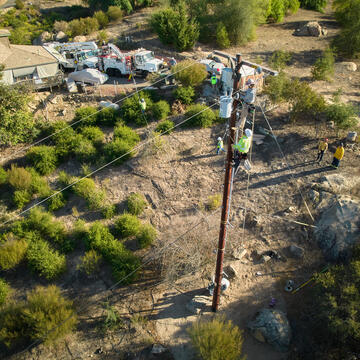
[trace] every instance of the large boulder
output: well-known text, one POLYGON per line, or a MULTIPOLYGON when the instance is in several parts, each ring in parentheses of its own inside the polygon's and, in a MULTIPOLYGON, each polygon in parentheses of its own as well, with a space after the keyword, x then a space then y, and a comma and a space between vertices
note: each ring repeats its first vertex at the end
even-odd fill
POLYGON ((272 345, 275 349, 279 351, 284 352, 288 351, 291 339, 291 329, 288 320, 286 316, 282 311, 275 309, 270 309, 264 308, 257 312, 254 320, 248 323, 248 327, 255 338, 260 341, 265 341, 272 345))
POLYGON ((52 34, 48 33, 50 32, 44 31, 46 32, 41 33, 38 37, 33 40, 33 45, 38 45, 40 46, 44 44, 44 43, 52 40, 52 34))
POLYGON ((347 197, 339 197, 338 200, 331 205, 322 213, 320 219, 316 222, 315 236, 319 246, 323 251, 325 258, 330 261, 335 261, 339 259, 346 259, 350 254, 351 249, 360 239, 360 202, 347 197))
POLYGON ((326 31, 323 29, 322 28, 319 23, 315 21, 311 21, 302 26, 301 28, 295 30, 294 35, 299 36, 308 36, 319 37, 323 35, 326 35, 326 31))
POLYGON ((55 39, 56 41, 61 42, 66 42, 68 39, 68 37, 64 32, 60 31, 56 34, 55 39))

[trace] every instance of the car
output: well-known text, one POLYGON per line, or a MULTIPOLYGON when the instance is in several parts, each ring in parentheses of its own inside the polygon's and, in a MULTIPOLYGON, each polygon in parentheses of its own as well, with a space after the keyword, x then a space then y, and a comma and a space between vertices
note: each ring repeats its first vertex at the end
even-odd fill
POLYGON ((204 59, 200 61, 200 63, 205 65, 207 70, 209 74, 212 74, 214 71, 216 75, 221 75, 222 71, 225 67, 221 62, 217 62, 211 59, 204 59))

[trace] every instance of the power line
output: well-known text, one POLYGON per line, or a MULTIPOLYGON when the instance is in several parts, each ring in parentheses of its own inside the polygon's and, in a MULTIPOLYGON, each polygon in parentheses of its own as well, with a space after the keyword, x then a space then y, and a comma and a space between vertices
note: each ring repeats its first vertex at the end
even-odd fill
MULTIPOLYGON (((18 150, 14 152, 9 156, 1 160, 1 163, 3 163, 10 159, 13 156, 17 154, 27 150, 60 133, 65 130, 85 120, 86 119, 95 115, 107 108, 105 107, 104 107, 92 114, 84 117, 74 122, 63 128, 58 130, 51 134, 33 143, 18 150)), ((142 89, 143 91, 152 87, 156 84, 166 79, 167 78, 176 74, 196 64, 197 63, 193 63, 175 72, 170 74, 163 78, 158 80, 152 84, 142 89)), ((137 89, 135 92, 113 103, 116 104, 120 103, 123 101, 133 96, 138 93, 137 89)))
MULTIPOLYGON (((35 204, 11 218, 0 224, 0 228, 8 223, 21 216, 29 211, 33 208, 45 202, 51 198, 64 191, 76 184, 82 180, 89 177, 124 157, 139 149, 145 145, 154 140, 151 138, 136 146, 124 154, 116 158, 104 165, 103 165, 90 173, 73 182, 62 189, 54 193, 46 198, 35 204)), ((185 123, 194 117, 207 110, 215 106, 218 102, 213 102, 215 103, 203 109, 195 114, 175 125, 171 128, 159 134, 161 136, 171 131, 176 128, 185 123)))

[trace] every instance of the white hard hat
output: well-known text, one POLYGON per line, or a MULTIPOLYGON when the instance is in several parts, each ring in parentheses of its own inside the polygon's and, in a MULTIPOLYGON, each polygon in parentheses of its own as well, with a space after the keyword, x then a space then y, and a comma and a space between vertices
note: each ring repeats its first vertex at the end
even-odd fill
POLYGON ((245 134, 247 137, 251 137, 252 135, 252 131, 249 129, 245 129, 245 134))
POLYGON ((254 85, 255 84, 254 80, 250 78, 250 79, 247 80, 247 85, 254 85))
POLYGON ((218 137, 217 140, 220 141, 223 139, 220 137, 218 137))
POLYGON ((144 98, 141 98, 141 102, 144 102, 145 101, 144 98))

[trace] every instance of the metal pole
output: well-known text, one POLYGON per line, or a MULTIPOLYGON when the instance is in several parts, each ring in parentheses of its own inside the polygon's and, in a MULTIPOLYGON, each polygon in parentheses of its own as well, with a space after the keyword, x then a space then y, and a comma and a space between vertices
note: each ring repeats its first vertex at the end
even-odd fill
MULTIPOLYGON (((229 214, 229 203, 232 171, 233 147, 232 149, 235 137, 236 115, 236 111, 238 100, 235 98, 233 102, 233 109, 230 120, 230 133, 228 138, 227 161, 225 175, 222 209, 219 239, 219 243, 217 251, 217 259, 215 279, 215 286, 213 295, 212 308, 213 313, 217 311, 220 299, 221 286, 223 267, 223 263, 226 239, 226 233, 229 214)), ((233 84, 234 92, 238 91, 240 80, 241 54, 236 54, 236 64, 234 74, 234 82, 233 84)))

